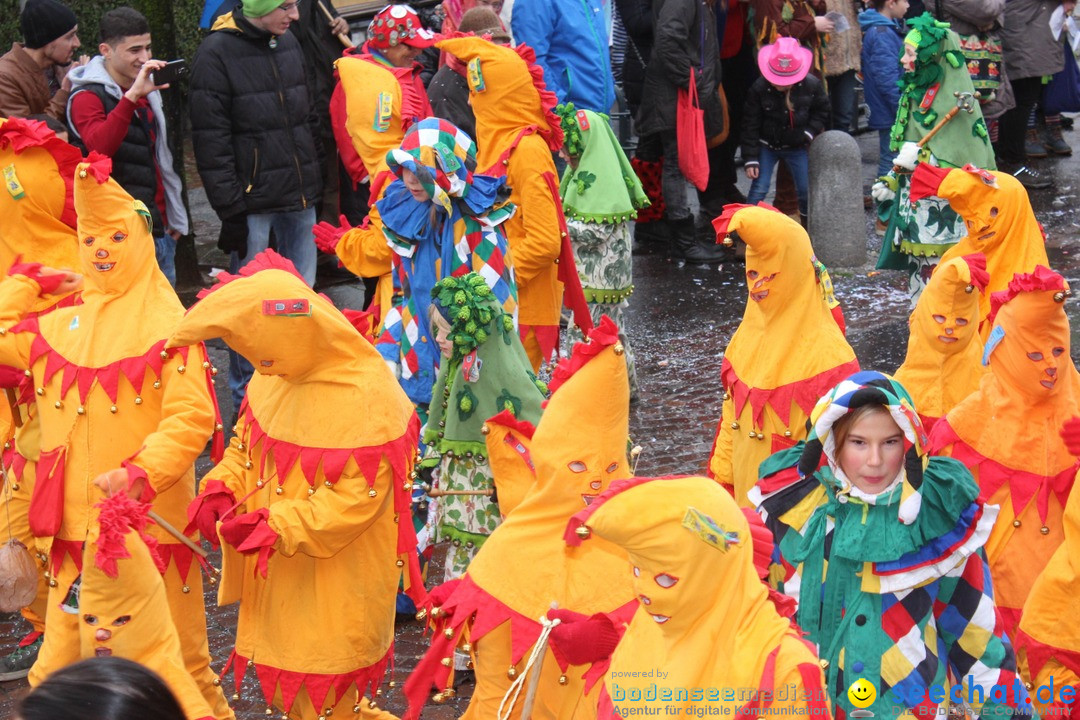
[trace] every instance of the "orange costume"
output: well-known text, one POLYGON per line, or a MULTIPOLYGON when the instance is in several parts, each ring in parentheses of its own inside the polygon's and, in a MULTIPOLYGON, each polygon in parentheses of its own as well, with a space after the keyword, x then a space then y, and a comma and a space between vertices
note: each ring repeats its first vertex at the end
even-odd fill
POLYGON ((1004 172, 984 170, 971 167, 952 169, 934 167, 920 162, 912 176, 911 202, 930 195, 945 198, 966 223, 967 236, 947 251, 941 258, 941 264, 950 259, 976 253, 984 253, 990 278, 986 293, 980 300, 980 335, 985 342, 990 330, 990 295, 1006 289, 1015 274, 1032 272, 1037 265, 1048 266, 1044 231, 1034 215, 1026 189, 1012 176, 1004 172))
POLYGON ((471 103, 477 119, 478 171, 497 177, 505 175, 511 191, 510 200, 518 209, 504 224, 519 291, 519 328, 522 341, 535 371, 549 359, 558 346, 559 321, 565 283, 570 283, 568 303, 574 310, 575 320, 586 332, 591 325, 575 269, 560 198, 559 183, 551 153, 562 147, 563 137, 560 118, 553 112, 558 99, 543 86, 543 72, 535 63, 535 53, 524 44, 511 49, 477 37, 466 36, 440 40, 436 46, 466 63, 471 103))
POLYGON ((354 184, 367 180, 370 184, 370 212, 364 223, 356 228, 337 228, 340 237, 334 250, 343 265, 357 276, 380 278, 374 302, 380 309, 380 322, 391 307, 392 284, 390 274, 393 253, 382 230, 382 223, 375 204, 394 177, 389 171, 386 158, 388 152, 399 147, 406 131, 415 121, 433 115, 426 93, 415 67, 393 67, 372 54, 346 50, 342 57, 335 61, 336 84, 332 95, 330 107, 333 129, 342 161, 354 184))
POLYGON ((814 651, 788 619, 777 612, 755 564, 755 545, 747 519, 728 493, 705 477, 638 478, 616 482, 587 509, 575 515, 565 533, 569 545, 587 547, 596 536, 627 550, 631 565, 623 570, 632 582, 640 604, 613 655, 603 683, 598 719, 605 720, 644 714, 698 718, 703 705, 729 716, 754 713, 817 715, 829 719, 822 672, 814 651))
MULTIPOLYGON (((21 257, 58 268, 77 266, 76 225, 72 186, 76 166, 82 157, 78 150, 58 138, 42 122, 20 119, 0 119, 0 167, 5 168, 5 192, 0 192, 0 268, 5 273, 21 257)), ((6 368, 1 375, 10 400, 17 400, 18 425, 8 412, 10 425, 3 433, 5 443, 4 466, 13 480, 9 485, 10 495, 6 500, 8 510, 0 518, 0 537, 14 536, 30 549, 36 547, 28 522, 40 433, 32 388, 20 369, 6 368)), ((48 589, 46 578, 41 574, 37 599, 22 612, 36 633, 43 633, 48 589)), ((35 301, 31 314, 40 314, 59 305, 73 305, 78 295, 73 294, 58 298, 50 296, 35 301)), ((38 542, 37 558, 45 571, 48 548, 47 539, 38 542)))
POLYGON ((218 604, 240 601, 236 645, 230 660, 238 692, 249 666, 253 665, 268 706, 303 720, 330 715, 333 708, 340 716, 392 717, 361 697, 378 686, 392 657, 395 596, 404 568, 406 589, 419 601, 423 596, 414 533, 409 518, 411 467, 420 429, 413 408, 379 354, 329 301, 310 290, 288 262, 268 250, 207 293, 187 314, 168 341, 171 348, 218 336, 256 368, 238 419, 237 431, 223 460, 208 473, 188 514, 206 537, 222 536, 223 571, 218 604))
POLYGON ((980 294, 989 280, 984 255, 976 254, 951 259, 939 265, 920 296, 909 320, 910 332, 905 360, 894 376, 910 393, 926 431, 930 432, 937 421, 977 388, 986 370, 981 362, 983 346, 978 331, 980 294))
POLYGON ((160 570, 163 562, 157 551, 158 543, 147 532, 149 506, 119 493, 95 505, 99 520, 92 525, 83 552, 83 581, 79 598, 80 642, 82 656, 86 658, 116 656, 133 660, 156 672, 166 683, 179 702, 188 720, 213 720, 213 714, 193 679, 185 668, 177 630, 169 616, 169 606, 160 570))
POLYGON ((995 590, 995 599, 1009 636, 1013 638, 1030 588, 1064 538, 1061 518, 1079 464, 1068 450, 1058 432, 1067 419, 1080 414, 1080 377, 1070 358, 1070 330, 1063 303, 1068 291, 1063 277, 1039 265, 1032 274, 1017 275, 1004 291, 994 294, 989 322, 993 327, 984 352, 991 368, 977 389, 938 422, 929 438, 929 453, 949 455, 963 462, 971 471, 989 504, 1000 506, 1000 513, 985 547, 995 590))
MULTIPOLYGON (((29 511, 30 529, 38 537, 51 537, 49 607, 56 608, 69 593, 81 572, 83 544, 92 525, 91 505, 100 495, 92 483, 100 477, 125 485, 130 493, 152 503, 154 511, 173 526, 183 526, 186 508, 194 494, 194 463, 214 429, 216 413, 210 381, 210 366, 201 347, 187 347, 166 351, 164 337, 184 312, 177 296, 157 267, 145 208, 108 177, 112 162, 99 156, 76 169, 73 198, 78 219, 79 259, 85 277, 81 305, 60 308, 38 318, 23 320, 40 295, 56 290, 64 276, 43 274, 38 264, 17 264, 0 288, 0 362, 25 369, 35 388, 41 426, 40 453, 29 511)), ((160 552, 167 561, 163 578, 187 667, 217 718, 233 717, 209 667, 201 577, 190 549, 156 526, 150 533, 160 541, 160 552)), ((29 676, 34 686, 50 672, 79 659, 77 617, 63 612, 48 612, 44 645, 29 676)))
MULTIPOLYGON (((626 365, 614 324, 606 317, 587 343, 576 345, 572 356, 559 365, 551 382, 552 395, 531 440, 503 416, 497 433, 513 440, 517 453, 535 468, 536 482, 491 535, 471 563, 465 576, 432 593, 449 597, 430 613, 437 621, 432 646, 406 684, 410 718, 417 718, 432 683, 447 687, 453 648, 462 641, 471 652, 476 674, 476 686, 463 720, 486 720, 497 717, 504 697, 512 718, 523 717, 522 698, 515 695, 512 685, 525 682, 543 657, 531 718, 536 719, 594 718, 601 667, 572 663, 556 644, 543 648, 547 632, 540 620, 553 607, 587 615, 602 613, 628 617, 636 605, 625 552, 603 539, 578 548, 567 548, 561 538, 568 519, 604 491, 611 481, 631 476, 627 458, 629 389, 626 365), (531 649, 540 656, 533 661, 525 660, 531 649)), ((500 468, 510 460, 492 455, 496 489, 501 493, 500 468)), ((514 485, 520 487, 520 472, 510 470, 514 485)))
POLYGON ((709 475, 732 491, 739 506, 750 507, 746 493, 757 483, 758 465, 772 453, 806 438, 806 419, 819 398, 840 381, 858 370, 858 362, 832 311, 836 306, 827 272, 815 259, 808 235, 797 222, 769 207, 731 205, 713 222, 719 238, 734 234, 746 244, 746 274, 749 293, 743 319, 726 349, 721 368, 724 400, 709 465, 709 475))

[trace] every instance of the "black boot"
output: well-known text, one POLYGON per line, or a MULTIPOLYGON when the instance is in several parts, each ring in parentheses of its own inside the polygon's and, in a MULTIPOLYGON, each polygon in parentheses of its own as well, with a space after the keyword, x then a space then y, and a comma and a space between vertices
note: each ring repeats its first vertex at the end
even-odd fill
POLYGON ((695 234, 695 222, 693 216, 678 220, 668 220, 673 244, 673 257, 682 259, 691 264, 714 264, 722 262, 726 256, 723 248, 717 245, 709 245, 698 243, 695 234))

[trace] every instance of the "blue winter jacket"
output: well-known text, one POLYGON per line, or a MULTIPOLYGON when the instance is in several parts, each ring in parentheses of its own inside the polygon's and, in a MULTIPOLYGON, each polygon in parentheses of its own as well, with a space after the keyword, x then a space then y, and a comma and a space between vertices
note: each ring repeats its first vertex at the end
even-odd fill
POLYGON ((903 54, 903 28, 899 22, 886 17, 873 8, 860 13, 858 18, 863 34, 863 43, 861 57, 861 69, 864 81, 864 95, 870 110, 868 126, 872 129, 890 129, 895 121, 900 95, 898 83, 903 73, 900 59, 903 54))
POLYGON ((526 44, 534 49, 548 89, 556 93, 561 103, 572 102, 576 108, 608 114, 615 99, 614 83, 610 58, 603 0, 516 0, 510 22, 515 41, 526 44))

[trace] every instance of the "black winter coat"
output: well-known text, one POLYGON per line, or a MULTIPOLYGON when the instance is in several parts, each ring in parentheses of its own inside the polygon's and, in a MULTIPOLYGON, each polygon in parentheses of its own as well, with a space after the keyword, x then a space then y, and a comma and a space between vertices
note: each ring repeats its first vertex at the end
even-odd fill
POLYGON ((193 62, 189 98, 196 163, 210 203, 221 219, 247 214, 290 212, 317 206, 321 191, 321 170, 318 163, 316 118, 306 84, 304 58, 298 41, 290 32, 276 38, 248 23, 238 9, 204 39, 193 62))
POLYGON ((614 0, 627 35, 628 45, 626 49, 623 64, 623 86, 628 106, 632 114, 636 114, 641 103, 646 69, 653 47, 653 21, 652 0, 614 0))
POLYGON ((742 135, 742 157, 747 162, 757 162, 760 145, 766 145, 773 149, 796 149, 808 146, 813 138, 825 130, 830 120, 831 105, 821 81, 810 74, 805 79, 793 86, 790 92, 793 111, 789 111, 783 93, 777 90, 763 77, 759 77, 750 87, 744 107, 742 135))
POLYGON ((689 87, 690 69, 694 69, 700 103, 705 112, 705 130, 707 138, 723 132, 723 111, 718 96, 720 65, 716 18, 712 7, 703 0, 653 0, 654 46, 645 76, 641 108, 637 117, 637 131, 639 135, 673 131, 676 127, 677 89, 689 87))

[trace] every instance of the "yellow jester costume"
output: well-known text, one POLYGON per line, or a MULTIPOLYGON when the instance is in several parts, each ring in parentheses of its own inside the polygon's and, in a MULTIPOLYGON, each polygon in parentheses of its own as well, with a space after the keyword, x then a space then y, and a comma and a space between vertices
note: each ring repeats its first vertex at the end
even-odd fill
POLYGON ((227 276, 191 308, 170 339, 169 346, 180 346, 218 336, 256 367, 234 436, 222 462, 208 472, 188 515, 205 536, 222 538, 223 574, 218 603, 240 602, 236 645, 230 661, 238 691, 249 666, 253 666, 268 705, 305 720, 332 714, 388 717, 361 696, 377 688, 392 657, 395 596, 403 571, 407 590, 419 601, 424 595, 409 512, 412 463, 420 429, 412 405, 375 349, 326 298, 311 292, 286 260, 267 250, 242 269, 240 276, 227 276))
POLYGON ((815 258, 807 233, 799 224, 770 207, 731 205, 713 223, 720 239, 732 233, 745 243, 748 297, 744 315, 725 352, 721 368, 724 399, 709 466, 709 475, 730 489, 740 506, 750 506, 745 494, 757 483, 758 465, 772 453, 806 438, 806 421, 817 400, 842 379, 858 370, 858 362, 835 316, 839 311, 826 270, 815 258))

